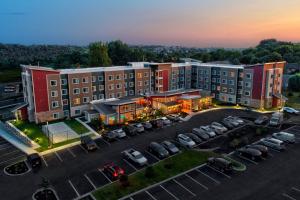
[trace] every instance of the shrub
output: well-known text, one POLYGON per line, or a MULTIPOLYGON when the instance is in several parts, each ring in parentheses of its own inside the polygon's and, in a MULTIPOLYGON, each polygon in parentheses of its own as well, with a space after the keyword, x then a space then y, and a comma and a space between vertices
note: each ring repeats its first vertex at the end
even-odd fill
POLYGON ((239 146, 241 142, 240 139, 233 139, 229 144, 230 147, 235 148, 239 146))
POLYGON ((148 178, 153 178, 155 176, 155 172, 152 166, 148 166, 145 171, 145 177, 148 178))
POLYGON ((124 175, 120 176, 120 177, 119 181, 121 185, 121 186, 126 187, 128 187, 130 185, 128 177, 128 175, 124 175))
POLYGON ((288 95, 290 97, 294 96, 293 95, 293 93, 292 92, 288 92, 287 96, 288 95))

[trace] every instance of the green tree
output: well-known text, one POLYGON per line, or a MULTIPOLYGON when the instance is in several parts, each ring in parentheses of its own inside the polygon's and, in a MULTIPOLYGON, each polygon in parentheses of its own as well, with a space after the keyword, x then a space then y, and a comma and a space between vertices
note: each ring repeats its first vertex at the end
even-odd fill
POLYGON ((112 60, 113 65, 125 65, 129 62, 134 60, 131 60, 132 50, 128 45, 119 40, 116 41, 113 41, 108 43, 108 53, 110 57, 112 60))
POLYGON ((92 66, 110 66, 112 62, 108 54, 108 49, 107 45, 101 42, 94 42, 96 43, 91 43, 89 46, 89 65, 92 66))
POLYGON ((292 91, 298 91, 296 92, 300 91, 300 73, 296 74, 289 78, 288 85, 289 90, 292 91))

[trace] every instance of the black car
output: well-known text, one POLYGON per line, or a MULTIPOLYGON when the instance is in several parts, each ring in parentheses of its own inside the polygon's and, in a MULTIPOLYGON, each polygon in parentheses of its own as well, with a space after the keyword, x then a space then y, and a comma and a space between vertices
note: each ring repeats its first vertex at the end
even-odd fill
POLYGON ((196 135, 204 141, 209 140, 210 137, 209 136, 204 130, 198 128, 194 128, 193 130, 192 128, 192 133, 196 135))
POLYGON ((137 134, 137 128, 135 126, 131 125, 126 125, 128 126, 124 126, 123 129, 127 135, 133 136, 137 134))
POLYGON ((257 160, 261 160, 262 156, 262 154, 259 150, 252 148, 243 147, 243 148, 238 149, 237 151, 238 155, 248 158, 254 161, 257 160))
POLYGON ((154 128, 162 128, 163 126, 163 120, 161 119, 157 119, 155 120, 151 120, 150 122, 154 128))
POLYGON ((143 122, 142 124, 145 130, 152 130, 152 128, 153 128, 151 123, 149 122, 143 122))
POLYGON ((184 133, 184 134, 192 139, 195 143, 199 144, 203 142, 203 140, 195 134, 191 133, 184 133))
POLYGON ((165 158, 169 156, 169 152, 161 145, 156 142, 151 142, 148 149, 149 149, 149 152, 152 153, 157 156, 157 157, 163 159, 161 158, 165 158))
POLYGON ((160 144, 171 154, 175 154, 179 152, 180 151, 176 145, 171 142, 166 140, 167 141, 164 141, 160 144))
POLYGON ((81 139, 81 144, 85 149, 89 151, 93 151, 97 149, 97 146, 94 140, 88 135, 84 136, 83 136, 79 139, 81 139))
POLYGON ((41 167, 42 166, 42 162, 41 158, 38 153, 34 153, 27 156, 27 161, 32 168, 33 169, 37 169, 41 167))
POLYGON ((111 142, 116 140, 117 136, 114 132, 110 131, 111 132, 107 132, 102 135, 103 138, 108 141, 111 142))
POLYGON ((259 116, 254 122, 255 124, 260 125, 264 124, 264 123, 268 122, 269 118, 266 116, 259 116))
POLYGON ((216 157, 211 157, 209 158, 208 159, 207 164, 212 167, 222 172, 228 173, 232 171, 233 169, 232 161, 231 163, 230 161, 220 157, 214 158, 216 157))
POLYGON ((174 122, 179 122, 180 120, 179 116, 174 114, 170 114, 170 115, 165 116, 170 120, 174 122))
POLYGON ((268 147, 262 145, 256 144, 253 144, 245 146, 246 148, 250 148, 259 150, 262 154, 263 157, 267 157, 268 155, 268 147))

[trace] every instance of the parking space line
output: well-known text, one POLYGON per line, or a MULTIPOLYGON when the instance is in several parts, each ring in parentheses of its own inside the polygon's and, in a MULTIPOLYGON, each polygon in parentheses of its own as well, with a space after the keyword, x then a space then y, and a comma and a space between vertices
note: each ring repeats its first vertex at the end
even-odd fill
POLYGON ((160 187, 173 197, 174 199, 179 200, 176 196, 169 191, 161 185, 159 185, 160 187))
POLYGON ((191 191, 179 182, 175 179, 172 179, 173 181, 184 189, 188 192, 193 196, 196 196, 196 194, 191 191))
POLYGON ((215 183, 220 184, 220 181, 217 180, 213 178, 205 173, 198 169, 195 170, 197 171, 208 178, 215 182, 215 183))
POLYGON ((252 160, 240 155, 238 155, 239 157, 252 163, 256 165, 258 165, 258 163, 252 160))
POLYGON ((157 200, 149 191, 145 190, 145 193, 149 195, 153 200, 157 200))
POLYGON ((134 200, 134 198, 132 197, 128 198, 131 200, 134 200))
POLYGON ((103 141, 105 142, 103 143, 105 143, 109 146, 111 146, 111 144, 107 141, 101 137, 100 139, 103 141))
POLYGON ((93 187, 95 190, 97 188, 91 180, 87 175, 88 174, 84 174, 85 177, 88 181, 93 187))
POLYGON ((158 161, 160 161, 160 159, 156 157, 156 156, 149 152, 150 151, 145 150, 145 152, 151 156, 153 158, 158 161))
POLYGON ((231 179, 231 176, 228 175, 212 167, 208 165, 206 165, 207 167, 215 171, 216 171, 216 172, 221 174, 229 179, 231 179))
POLYGON ((282 197, 283 196, 291 200, 298 200, 296 199, 293 197, 292 197, 289 195, 285 193, 282 193, 282 197))
POLYGON ((59 154, 55 151, 54 153, 61 162, 63 162, 63 161, 59 154))
POLYGON ((296 190, 294 191, 300 192, 300 189, 296 188, 297 187, 292 187, 292 190, 296 190))
POLYGON ((79 145, 82 150, 87 154, 88 154, 87 150, 83 147, 84 146, 79 145))
POLYGON ((75 187, 69 179, 68 181, 69 183, 72 188, 75 192, 78 198, 80 195, 78 191, 77 191, 75 187))
POLYGON ((47 168, 48 166, 48 164, 45 159, 44 156, 41 156, 41 157, 44 162, 46 166, 47 168))
POLYGON ((187 174, 185 174, 185 176, 191 179, 191 180, 199 185, 205 189, 208 190, 208 187, 204 185, 192 177, 187 174))
POLYGON ((111 184, 112 182, 105 174, 102 170, 98 168, 98 172, 99 171, 111 184))
POLYGON ((134 166, 130 163, 130 162, 125 159, 122 159, 123 161, 136 171, 139 170, 134 166))
POLYGON ((74 152, 72 152, 70 148, 67 148, 67 150, 75 159, 76 155, 75 156, 74 152))

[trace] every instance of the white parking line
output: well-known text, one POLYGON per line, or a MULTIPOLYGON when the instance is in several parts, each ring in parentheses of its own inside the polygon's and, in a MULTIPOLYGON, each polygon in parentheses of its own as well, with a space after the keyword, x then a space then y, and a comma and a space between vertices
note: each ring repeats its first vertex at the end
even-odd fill
POLYGON ((153 200, 157 200, 151 193, 146 190, 145 189, 145 193, 149 195, 153 200))
POLYGON ((208 165, 206 165, 207 167, 215 171, 216 171, 216 172, 221 174, 229 179, 231 179, 231 176, 228 175, 212 167, 208 165))
POLYGON ((198 169, 195 170, 197 171, 208 178, 215 182, 215 183, 220 184, 220 181, 219 181, 215 179, 203 172, 198 169))
POLYGON ((63 162, 63 161, 59 154, 55 151, 54 153, 61 162, 63 162))
POLYGON ((291 200, 298 200, 296 199, 293 197, 292 197, 289 195, 285 193, 282 193, 282 197, 283 196, 291 200))
POLYGON ((73 151, 69 148, 67 148, 67 150, 75 159, 76 156, 73 151))
POLYGON ((19 159, 20 158, 25 156, 21 155, 20 156, 14 157, 7 160, 5 160, 1 162, 0 163, 1 166, 3 164, 9 162, 13 160, 19 159))
POLYGON ((111 184, 112 182, 105 174, 102 170, 98 168, 98 172, 99 171, 111 184))
POLYGON ((100 139, 109 146, 111 146, 111 144, 107 141, 101 137, 100 139))
POLYGON ((252 160, 240 155, 238 155, 239 157, 252 163, 258 165, 258 163, 252 160))
POLYGON ((188 192, 193 196, 196 196, 196 194, 191 191, 179 182, 175 179, 172 179, 173 181, 184 189, 188 192))
POLYGON ((174 199, 179 200, 176 196, 169 191, 161 185, 159 185, 160 187, 173 197, 174 199))
POLYGON ((88 181, 93 187, 95 190, 97 188, 91 180, 87 175, 88 174, 84 174, 85 177, 88 181))
POLYGON ((47 168, 48 166, 48 164, 45 159, 44 156, 41 156, 41 157, 44 162, 46 166, 47 168))
POLYGON ((125 159, 123 159, 123 161, 136 171, 139 170, 134 166, 130 163, 130 162, 125 159))
POLYGON ((1 158, 14 153, 18 152, 20 151, 16 149, 16 150, 8 152, 8 153, 1 154, 0 158, 1 158))
POLYGON ((292 190, 296 190, 294 191, 300 192, 300 189, 296 188, 297 187, 292 187, 292 190))
POLYGON ((72 188, 75 192, 78 198, 80 195, 78 191, 77 191, 75 187, 69 179, 68 181, 72 188))
POLYGON ((156 157, 156 156, 149 152, 150 151, 145 150, 145 152, 151 156, 153 158, 158 161, 160 161, 160 159, 156 157))
POLYGON ((81 145, 79 145, 82 150, 87 154, 88 154, 88 151, 81 145))
POLYGON ((131 200, 134 200, 134 198, 132 197, 128 198, 131 200))
POLYGON ((204 185, 192 177, 187 174, 185 174, 185 176, 191 179, 191 180, 199 185, 205 189, 208 190, 208 187, 204 185))

